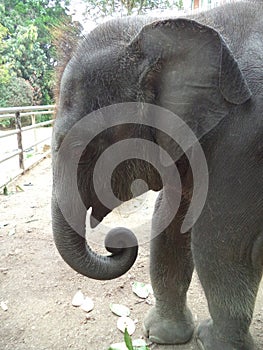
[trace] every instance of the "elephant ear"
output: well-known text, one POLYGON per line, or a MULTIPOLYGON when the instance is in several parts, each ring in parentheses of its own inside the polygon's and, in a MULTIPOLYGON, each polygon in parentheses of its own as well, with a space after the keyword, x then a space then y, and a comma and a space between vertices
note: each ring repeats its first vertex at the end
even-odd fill
MULTIPOLYGON (((143 27, 138 34, 130 44, 130 48, 139 55, 141 60, 146 60, 148 69, 143 70, 141 81, 141 87, 144 92, 145 101, 159 105, 171 111, 181 118, 192 129, 198 140, 216 126, 229 112, 236 105, 243 104, 251 97, 251 93, 235 59, 224 41, 217 31, 192 20, 182 19, 169 19, 154 22, 143 27), (151 96, 151 102, 147 97, 151 96)), ((157 131, 157 142, 171 152, 171 139, 157 131)), ((175 158, 179 159, 180 154, 177 147, 175 158)))

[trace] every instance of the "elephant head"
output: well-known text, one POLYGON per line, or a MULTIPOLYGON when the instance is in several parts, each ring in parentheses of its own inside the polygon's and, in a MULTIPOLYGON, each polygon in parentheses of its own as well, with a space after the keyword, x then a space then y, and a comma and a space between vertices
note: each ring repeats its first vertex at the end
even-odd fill
MULTIPOLYGON (((62 76, 53 136, 53 164, 54 174, 52 204, 52 220, 55 243, 63 259, 75 270, 86 276, 97 279, 110 279, 120 276, 130 268, 136 259, 137 251, 137 239, 128 229, 118 228, 111 231, 105 242, 106 247, 112 254, 108 256, 101 256, 92 251, 85 239, 85 226, 86 210, 92 206, 91 221, 92 228, 101 221, 112 209, 101 203, 94 189, 92 174, 99 156, 113 143, 129 138, 145 139, 166 150, 170 155, 174 164, 184 153, 175 141, 159 130, 148 127, 141 121, 140 125, 131 125, 125 124, 112 127, 107 127, 107 120, 102 118, 102 132, 92 136, 92 128, 86 129, 82 126, 78 130, 80 136, 66 141, 69 147, 58 160, 58 155, 65 140, 70 131, 77 123, 101 108, 120 103, 135 102, 151 104, 166 108, 180 117, 194 132, 198 140, 218 125, 222 119, 227 117, 236 106, 245 102, 250 98, 251 94, 244 78, 233 55, 218 32, 209 27, 188 19, 171 19, 155 20, 143 17, 138 17, 112 21, 98 27, 85 38, 66 67, 62 76), (75 165, 77 169, 77 179, 76 196, 64 197, 64 202, 71 202, 71 219, 76 225, 69 223, 63 214, 60 198, 70 184, 64 181, 65 175, 72 170, 67 166, 75 159, 79 160, 75 165), (74 204, 78 194, 84 204, 84 208, 74 204), (83 152, 81 141, 86 138, 91 140, 83 152)), ((129 187, 135 179, 141 178, 147 182, 150 189, 159 190, 162 186, 162 181, 158 172, 151 164, 135 158, 121 163, 114 171, 112 177, 112 190, 119 199, 124 201, 133 197, 129 187)), ((167 169, 171 164, 159 159, 167 169)), ((168 126, 173 130, 176 126, 172 124, 168 126)), ((151 118, 159 118, 155 114, 151 118)))

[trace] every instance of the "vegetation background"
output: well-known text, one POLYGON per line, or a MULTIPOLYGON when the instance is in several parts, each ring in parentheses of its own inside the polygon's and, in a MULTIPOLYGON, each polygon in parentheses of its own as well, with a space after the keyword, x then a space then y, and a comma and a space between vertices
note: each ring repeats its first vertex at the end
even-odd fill
MULTIPOLYGON (((72 6, 79 1, 67 0, 5 0, 0 2, 0 107, 46 104, 54 103, 54 88, 56 80, 56 69, 59 65, 59 61, 64 59, 60 55, 67 55, 73 41, 77 40, 83 30, 82 25, 72 19, 72 6)), ((183 6, 183 0, 174 1, 170 0, 82 0, 85 7, 83 16, 95 22, 113 14, 124 15, 129 15, 133 13, 143 13, 155 8, 162 9, 183 6)))

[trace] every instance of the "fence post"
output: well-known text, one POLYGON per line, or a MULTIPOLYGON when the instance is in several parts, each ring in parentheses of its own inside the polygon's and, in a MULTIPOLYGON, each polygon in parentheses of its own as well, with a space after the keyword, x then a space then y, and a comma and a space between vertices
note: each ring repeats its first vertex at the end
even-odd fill
MULTIPOLYGON (((33 113, 31 116, 31 125, 35 125, 36 123, 36 117, 33 113)), ((34 135, 34 142, 37 143, 37 133, 36 128, 33 129, 34 135)), ((38 147, 37 145, 34 147, 34 151, 36 152, 38 151, 38 147)))
POLYGON ((22 142, 22 129, 20 112, 18 110, 15 114, 16 118, 15 117, 16 123, 16 129, 18 129, 17 137, 18 149, 22 151, 21 152, 19 155, 19 166, 23 171, 23 173, 25 168, 24 163, 24 154, 22 142))

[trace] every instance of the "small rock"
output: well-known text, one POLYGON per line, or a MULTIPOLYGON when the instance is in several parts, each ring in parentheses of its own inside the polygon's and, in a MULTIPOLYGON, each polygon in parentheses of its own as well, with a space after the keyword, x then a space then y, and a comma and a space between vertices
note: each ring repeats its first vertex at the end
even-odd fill
POLYGON ((14 227, 13 229, 12 229, 8 232, 8 236, 12 236, 15 235, 16 231, 14 227))
POLYGON ((3 311, 7 311, 8 309, 7 303, 3 301, 0 303, 0 305, 3 311))
POLYGON ((7 268, 0 268, 0 272, 4 273, 2 274, 7 274, 7 273, 9 269, 7 268))
POLYGON ((8 225, 10 223, 6 222, 0 222, 0 229, 8 225))

